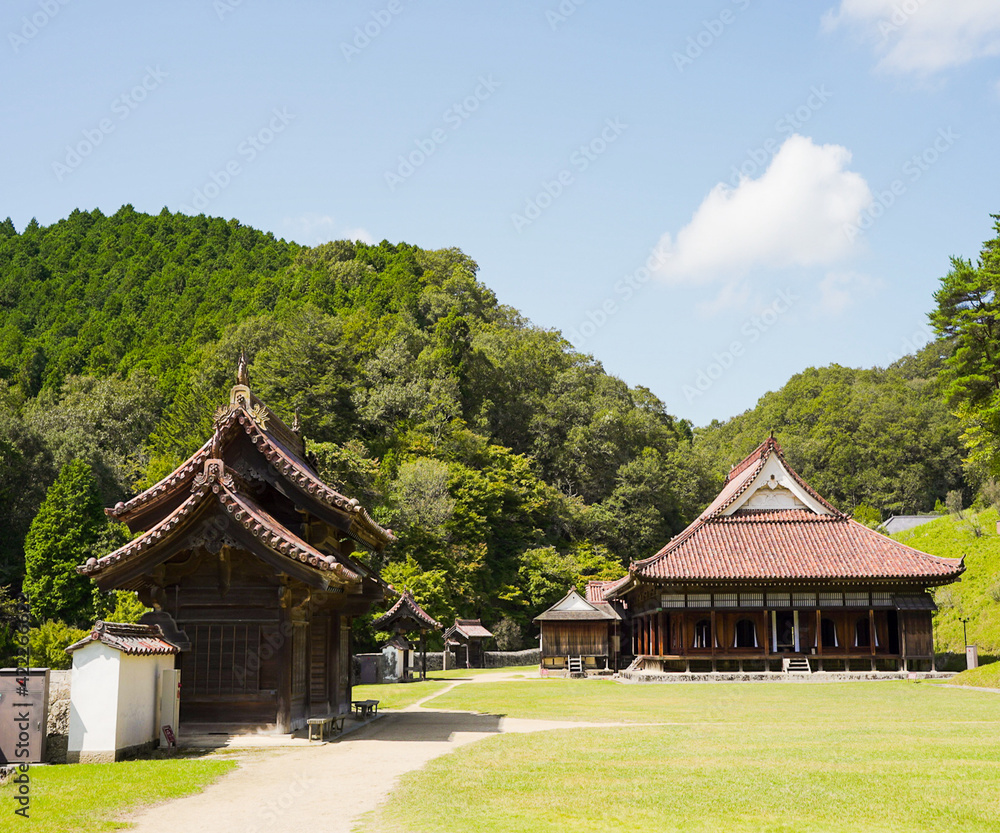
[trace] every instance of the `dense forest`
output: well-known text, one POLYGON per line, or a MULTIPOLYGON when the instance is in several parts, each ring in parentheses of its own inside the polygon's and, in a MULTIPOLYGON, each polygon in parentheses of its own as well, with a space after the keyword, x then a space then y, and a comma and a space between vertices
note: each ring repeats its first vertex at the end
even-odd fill
MULTIPOLYGON (((0 224, 0 584, 15 594, 22 584, 49 601, 35 612, 64 625, 80 625, 128 599, 99 597, 73 575, 53 586, 37 565, 70 562, 81 550, 109 548, 126 534, 94 513, 155 481, 196 449, 210 432, 212 413, 225 400, 240 350, 248 352, 253 391, 288 421, 297 413, 323 478, 370 506, 378 520, 398 531, 400 541, 378 566, 389 583, 411 589, 433 615, 446 622, 456 615, 484 617, 504 647, 520 647, 530 634, 530 619, 576 583, 623 574, 628 561, 650 555, 687 524, 717 492, 726 470, 773 429, 796 467, 842 509, 878 515, 929 510, 951 493, 969 500, 992 473, 981 452, 972 466, 963 464, 979 401, 963 404, 964 331, 935 320, 943 339, 885 369, 857 370, 834 366, 803 371, 742 416, 696 430, 645 387, 628 387, 553 331, 533 325, 476 279, 477 265, 458 249, 428 251, 409 244, 334 242, 309 249, 218 217, 140 214, 127 205, 112 216, 79 210, 52 226, 0 224), (61 527, 70 530, 59 543, 43 532, 61 527)), ((955 261, 967 280, 981 268, 955 261)), ((372 638, 363 621, 358 636, 372 638)))

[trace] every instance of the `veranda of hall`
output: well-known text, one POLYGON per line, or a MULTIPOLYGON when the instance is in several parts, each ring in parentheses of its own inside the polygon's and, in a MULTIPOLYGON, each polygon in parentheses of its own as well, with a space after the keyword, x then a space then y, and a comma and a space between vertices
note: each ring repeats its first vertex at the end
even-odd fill
POLYGON ((812 671, 891 672, 932 669, 933 651, 929 597, 913 596, 900 599, 891 592, 853 591, 799 592, 666 593, 653 605, 631 616, 631 653, 648 670, 658 668, 667 672, 782 672, 786 659, 807 657, 812 671))

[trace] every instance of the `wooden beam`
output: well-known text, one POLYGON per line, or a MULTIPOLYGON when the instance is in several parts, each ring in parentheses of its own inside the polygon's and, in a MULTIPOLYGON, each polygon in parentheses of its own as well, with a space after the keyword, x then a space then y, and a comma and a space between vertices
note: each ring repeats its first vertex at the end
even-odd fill
POLYGON ((822 615, 821 610, 817 607, 816 614, 816 639, 817 655, 822 657, 823 649, 823 643, 821 621, 822 623, 822 615))

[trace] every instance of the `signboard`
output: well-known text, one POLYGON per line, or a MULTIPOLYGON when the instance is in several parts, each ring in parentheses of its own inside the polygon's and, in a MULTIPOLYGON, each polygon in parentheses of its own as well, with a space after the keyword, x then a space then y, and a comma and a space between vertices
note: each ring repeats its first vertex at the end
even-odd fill
POLYGON ((162 725, 162 731, 170 747, 176 747, 176 739, 173 731, 171 725, 162 725))
POLYGON ((48 704, 49 669, 23 669, 5 668, 0 670, 0 764, 40 763, 44 761, 45 751, 48 704))

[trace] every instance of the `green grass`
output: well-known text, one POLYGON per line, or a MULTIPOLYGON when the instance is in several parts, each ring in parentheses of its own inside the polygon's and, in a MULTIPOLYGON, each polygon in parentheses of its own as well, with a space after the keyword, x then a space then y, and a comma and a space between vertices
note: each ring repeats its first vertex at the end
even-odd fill
POLYGON ((379 709, 402 709, 420 700, 443 690, 452 682, 470 679, 484 674, 501 673, 519 674, 527 677, 538 674, 538 665, 489 669, 460 669, 445 671, 429 672, 427 680, 405 683, 388 683, 373 685, 357 685, 352 688, 352 700, 375 699, 380 701, 379 709))
POLYGON ((966 685, 979 687, 1000 689, 1000 662, 994 662, 987 665, 982 665, 976 668, 963 671, 947 682, 953 685, 966 685))
POLYGON ((379 709, 401 709, 413 704, 423 698, 433 695, 447 687, 448 682, 427 680, 408 683, 392 683, 372 685, 357 685, 352 688, 352 700, 374 699, 379 701, 379 709))
POLYGON ((610 727, 495 736, 459 749, 406 776, 384 806, 364 822, 369 833, 448 831, 501 833, 579 830, 718 831, 1000 831, 1000 696, 911 682, 820 684, 738 684, 626 686, 600 682, 562 681, 464 685, 427 704, 516 716, 669 723, 674 725, 610 727))
POLYGON ((118 819, 129 811, 155 803, 183 796, 198 791, 238 765, 233 761, 199 758, 131 761, 109 764, 87 764, 60 766, 38 766, 30 768, 30 821, 22 826, 19 819, 13 815, 15 786, 10 783, 0 788, 0 830, 28 830, 46 833, 88 833, 122 829, 127 825, 118 819))
POLYGON ((948 516, 892 536, 896 540, 934 555, 956 558, 965 556, 966 571, 958 582, 934 591, 939 609, 934 620, 936 651, 964 654, 963 630, 960 618, 968 617, 967 631, 970 643, 979 645, 980 654, 1000 656, 1000 538, 996 531, 998 512, 992 508, 979 513, 965 511, 962 519, 948 516))

